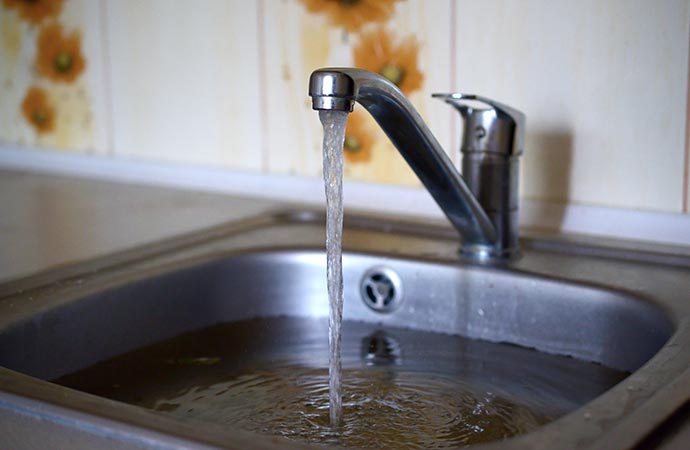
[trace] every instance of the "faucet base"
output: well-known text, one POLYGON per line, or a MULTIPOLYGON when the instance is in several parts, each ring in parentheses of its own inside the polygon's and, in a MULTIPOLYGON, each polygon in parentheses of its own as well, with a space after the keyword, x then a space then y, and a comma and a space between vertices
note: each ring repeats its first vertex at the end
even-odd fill
POLYGON ((489 263, 504 262, 518 259, 521 257, 521 253, 518 247, 510 248, 497 248, 491 245, 471 244, 467 245, 463 243, 460 248, 459 253, 462 259, 475 263, 489 263))

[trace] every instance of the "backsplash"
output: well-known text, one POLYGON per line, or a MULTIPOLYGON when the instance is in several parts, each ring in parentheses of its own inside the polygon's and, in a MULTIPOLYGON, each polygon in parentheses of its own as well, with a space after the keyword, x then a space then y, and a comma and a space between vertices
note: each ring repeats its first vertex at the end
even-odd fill
MULTIPOLYGON (((330 0, 194 0, 0 0, 0 143, 91 154, 101 158, 115 157, 314 177, 321 174, 321 127, 306 95, 308 75, 316 68, 326 66, 357 66, 380 72, 397 84, 413 101, 455 163, 459 162, 460 118, 448 105, 430 98, 431 93, 457 90, 489 96, 524 111, 527 116, 525 152, 522 162, 521 193, 525 199, 675 213, 688 212, 688 151, 686 142, 690 3, 685 0, 654 2, 639 0, 507 0, 491 2, 467 0, 365 0, 341 2, 330 0)), ((358 107, 349 120, 346 177, 379 183, 419 186, 417 179, 366 112, 358 107)))

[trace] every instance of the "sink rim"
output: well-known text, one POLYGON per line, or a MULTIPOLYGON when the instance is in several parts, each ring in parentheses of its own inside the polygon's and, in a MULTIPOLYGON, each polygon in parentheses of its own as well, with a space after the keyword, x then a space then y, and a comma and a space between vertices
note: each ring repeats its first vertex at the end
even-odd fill
MULTIPOLYGON (((122 266, 151 263, 152 259, 159 260, 158 266, 172 255, 184 254, 187 250, 244 235, 257 227, 312 225, 320 221, 320 214, 311 212, 285 212, 259 216, 245 221, 232 223, 155 244, 150 247, 133 249, 117 255, 74 265, 0 286, 0 302, 22 286, 28 287, 21 295, 26 296, 60 280, 66 283, 89 272, 88 268, 98 267, 98 276, 124 270, 122 266)), ((608 448, 603 444, 629 442, 633 445, 649 433, 631 433, 630 429, 641 430, 661 423, 690 397, 690 371, 677 369, 671 384, 657 387, 644 401, 650 405, 664 404, 663 413, 655 417, 639 413, 640 407, 633 408, 618 425, 596 437, 594 441, 579 443, 589 448, 608 448)), ((113 401, 74 391, 61 396, 47 388, 56 386, 0 367, 0 409, 22 404, 22 398, 30 402, 38 400, 49 403, 58 408, 67 408, 67 414, 84 412, 84 404, 104 405, 113 401), (14 395, 12 402, 6 400, 14 395)), ((544 437, 564 434, 562 428, 577 427, 589 431, 598 419, 605 419, 606 411, 592 410, 587 421, 582 417, 592 408, 597 408, 602 398, 626 393, 626 387, 616 386, 585 406, 530 433, 497 443, 483 444, 481 448, 499 447, 504 448, 538 448, 550 441, 544 437)), ((690 316, 685 308, 677 306, 682 300, 671 301, 652 296, 651 301, 660 305, 673 320, 675 329, 669 341, 642 367, 630 376, 653 375, 658 364, 686 367, 690 351, 682 351, 683 343, 690 341, 690 316)), ((384 229, 384 233, 417 236, 433 235, 436 241, 455 237, 447 234, 447 227, 435 227, 427 222, 397 222, 391 227, 389 218, 377 223, 376 218, 366 216, 358 225, 357 217, 351 218, 345 228, 384 229)), ((128 408, 117 407, 117 411, 125 411, 124 415, 115 417, 97 408, 89 413, 103 420, 114 420, 115 427, 134 413, 129 407, 155 415, 145 416, 138 426, 160 422, 158 414, 130 405, 119 404, 128 408)), ((616 257, 617 250, 624 255, 634 250, 588 244, 591 251, 598 251, 594 258, 606 258, 612 264, 623 264, 616 257)), ((429 255, 411 254, 415 259, 455 265, 464 263, 451 259, 452 251, 442 255, 429 255)), ((690 265, 690 257, 682 255, 670 255, 669 270, 683 270, 690 265), (677 269, 679 257, 682 269, 677 269)), ((527 270, 530 266, 518 262, 505 267, 488 267, 479 270, 527 270)), ((253 435, 252 443, 273 447, 276 439, 253 435)), ((227 444, 228 431, 220 431, 213 445, 227 444)), ((181 426, 170 422, 163 428, 166 436, 181 426)), ((661 251, 655 253, 653 248, 650 254, 657 257, 667 255, 661 251)), ((571 439, 572 447, 578 447, 578 439, 571 439)), ((186 438, 198 438, 197 433, 191 433, 186 438)), ((635 252, 644 260, 645 252, 635 252)), ((560 242, 556 245, 577 245, 560 242)), ((247 246, 246 252, 256 251, 247 246)), ((296 447, 295 442, 289 441, 291 447, 296 447)), ((536 238, 527 242, 540 242, 536 238)), ((658 260, 653 267, 660 267, 658 260)), ((61 392, 68 389, 58 387, 61 392)))

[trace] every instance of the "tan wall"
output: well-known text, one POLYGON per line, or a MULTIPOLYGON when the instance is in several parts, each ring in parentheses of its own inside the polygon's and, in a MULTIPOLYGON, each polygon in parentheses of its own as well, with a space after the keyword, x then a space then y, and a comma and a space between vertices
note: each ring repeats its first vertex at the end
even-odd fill
MULTIPOLYGON (((364 63, 375 65, 392 58, 412 82, 417 69, 424 80, 405 89, 453 159, 458 161, 460 119, 448 106, 428 97, 432 92, 458 90, 489 96, 525 111, 528 119, 521 188, 524 198, 678 213, 688 211, 688 152, 686 144, 690 1, 684 0, 454 0, 379 0, 373 4, 393 4, 392 15, 380 17, 370 10, 329 16, 324 12, 308 12, 304 4, 335 5, 331 0, 186 0, 67 0, 52 17, 23 16, 17 7, 0 6, 0 142, 109 156, 311 176, 320 175, 320 126, 315 113, 309 109, 306 86, 309 73, 318 66, 359 64, 353 54, 369 44, 364 63), (45 72, 38 47, 42 29, 57 21, 66 35, 77 30, 86 67, 71 80, 45 72), (22 113, 22 104, 31 86, 44 90, 53 120, 52 128, 43 130, 22 113), (386 39, 393 51, 407 39, 408 49, 386 52, 386 39), (361 28, 347 30, 355 18, 361 18, 361 28)), ((346 163, 349 178, 416 186, 414 177, 380 131, 366 120, 358 127, 370 147, 346 163)))

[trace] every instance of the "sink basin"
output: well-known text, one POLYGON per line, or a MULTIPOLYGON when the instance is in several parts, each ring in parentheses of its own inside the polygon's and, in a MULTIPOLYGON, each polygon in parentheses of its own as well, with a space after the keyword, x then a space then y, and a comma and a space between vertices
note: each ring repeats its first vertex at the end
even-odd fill
MULTIPOLYGON (((500 442, 485 444, 486 448, 627 448, 644 442, 690 398, 690 332, 690 257, 651 246, 643 249, 620 243, 524 238, 524 258, 503 266, 468 265, 458 260, 456 236, 448 227, 435 224, 352 215, 346 217, 344 249, 345 319, 380 326, 451 334, 486 342, 506 343, 594 363, 631 374, 621 384, 608 386, 568 414, 532 432, 500 442), (372 279, 389 281, 394 288, 386 299, 375 298, 366 283, 372 279)), ((123 353, 216 323, 280 317, 310 319, 327 317, 323 216, 307 211, 265 215, 6 284, 0 288, 0 433, 19 437, 13 448, 49 442, 52 448, 130 448, 176 447, 193 448, 301 448, 302 444, 209 423, 187 421, 60 386, 49 381, 123 353)))

